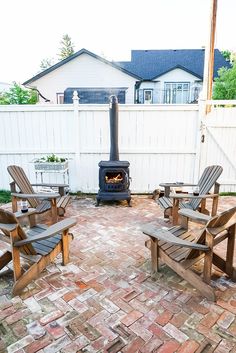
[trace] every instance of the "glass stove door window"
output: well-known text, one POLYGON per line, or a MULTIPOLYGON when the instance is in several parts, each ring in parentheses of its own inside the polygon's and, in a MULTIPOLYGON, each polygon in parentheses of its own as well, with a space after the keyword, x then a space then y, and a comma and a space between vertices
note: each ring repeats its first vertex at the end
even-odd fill
POLYGON ((188 103, 189 99, 189 83, 165 83, 165 103, 170 104, 184 104, 188 103))
POLYGON ((152 104, 152 90, 144 90, 144 104, 152 104))

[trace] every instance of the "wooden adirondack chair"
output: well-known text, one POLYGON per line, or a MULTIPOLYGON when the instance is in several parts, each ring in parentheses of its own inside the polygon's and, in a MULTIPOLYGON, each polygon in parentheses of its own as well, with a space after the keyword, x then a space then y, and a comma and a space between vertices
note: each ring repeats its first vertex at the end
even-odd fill
POLYGON ((0 210, 0 228, 3 233, 0 239, 10 244, 10 248, 0 256, 0 270, 4 267, 11 261, 13 262, 14 282, 12 293, 13 296, 17 295, 33 280, 37 278, 41 272, 45 269, 48 264, 52 262, 57 255, 62 252, 63 265, 66 265, 69 261, 69 242, 72 238, 72 235, 68 229, 76 224, 75 219, 66 219, 49 227, 41 224, 32 226, 27 233, 22 228, 14 214, 1 208, 0 210), (24 272, 20 262, 21 256, 29 260, 34 263, 24 272))
MULTIPOLYGON (((184 194, 180 193, 172 194, 158 198, 157 202, 161 207, 164 211, 164 217, 169 218, 167 217, 172 216, 173 220, 173 225, 176 225, 178 222, 178 209, 182 209, 185 208, 193 210, 197 210, 202 213, 213 216, 216 215, 217 211, 219 194, 219 189, 220 185, 217 181, 223 170, 222 166, 214 165, 213 166, 209 166, 204 170, 200 179, 197 185, 199 188, 199 195, 195 196, 191 194, 184 194), (208 198, 212 199, 212 208, 210 213, 206 208, 206 201, 208 198), (210 190, 214 187, 213 195, 210 192, 210 190)), ((170 184, 167 183, 168 189, 170 184)))
POLYGON ((69 185, 59 184, 31 184, 24 171, 20 166, 12 165, 7 167, 7 169, 13 180, 10 184, 11 189, 12 193, 12 208, 13 212, 17 212, 17 200, 22 199, 26 199, 31 207, 35 208, 36 214, 40 214, 45 212, 51 209, 53 222, 54 224, 57 220, 57 213, 61 216, 65 215, 66 208, 72 198, 68 195, 65 195, 64 189, 69 185), (59 189, 59 193, 36 193, 33 186, 45 186, 56 187, 59 189), (17 192, 16 186, 17 186, 20 192, 17 192))
MULTIPOLYGON (((207 298, 214 301, 216 300, 214 289, 210 286, 212 269, 213 264, 235 281, 236 279, 236 270, 233 266, 233 259, 235 239, 236 221, 236 206, 216 216, 210 218, 210 219, 200 232, 195 230, 189 231, 184 227, 178 226, 173 227, 167 230, 158 229, 152 225, 148 225, 143 228, 143 233, 151 238, 144 243, 151 251, 152 271, 158 271, 159 259, 203 294, 207 298), (215 252, 215 246, 227 238, 227 245, 226 258, 224 259, 215 252), (201 278, 191 267, 201 261, 203 261, 203 277, 201 278)), ((195 220, 199 213, 195 211, 195 220)), ((187 224, 183 221, 183 225, 187 224)))

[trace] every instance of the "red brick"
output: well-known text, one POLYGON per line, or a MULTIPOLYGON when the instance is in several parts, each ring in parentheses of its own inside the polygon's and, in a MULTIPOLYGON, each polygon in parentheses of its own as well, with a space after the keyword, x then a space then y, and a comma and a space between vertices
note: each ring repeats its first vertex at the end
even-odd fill
POLYGON ((131 300, 138 296, 139 292, 138 294, 135 290, 132 290, 130 291, 121 298, 125 301, 126 301, 126 302, 131 300))
POLYGON ((200 324, 196 327, 196 328, 198 332, 205 336, 206 337, 214 342, 219 343, 221 339, 221 337, 215 333, 210 331, 209 328, 204 325, 200 324))
POLYGON ((192 353, 196 352, 199 347, 199 344, 196 342, 192 340, 190 340, 185 342, 181 345, 181 346, 177 351, 177 353, 192 353))
POLYGON ((65 302, 68 302, 76 297, 77 297, 78 293, 79 292, 74 291, 70 291, 72 292, 69 292, 64 295, 62 296, 64 297, 62 297, 65 302))
POLYGON ((39 351, 39 350, 44 348, 50 344, 51 344, 52 340, 53 339, 48 336, 41 338, 35 341, 28 345, 29 346, 24 347, 25 352, 28 353, 33 353, 39 351))
POLYGON ((131 313, 129 312, 133 311, 133 308, 127 303, 121 299, 117 299, 112 301, 116 304, 114 305, 116 305, 122 310, 127 313, 131 313))
POLYGON ((129 326, 135 322, 136 321, 144 315, 138 311, 134 311, 136 310, 133 311, 129 313, 122 319, 121 320, 121 321, 124 325, 129 326))
POLYGON ((180 345, 177 341, 171 340, 166 342, 157 350, 157 353, 173 353, 177 351, 177 350, 180 346, 180 345))
POLYGON ((162 326, 163 326, 167 323, 169 322, 173 315, 173 313, 169 312, 171 311, 166 310, 158 316, 155 321, 162 326))
POLYGON ((57 339, 63 336, 64 334, 65 336, 65 332, 63 327, 59 325, 56 321, 52 321, 54 322, 51 322, 45 327, 49 334, 55 339, 57 339))
POLYGON ((218 300, 217 303, 217 305, 219 305, 223 308, 234 314, 236 314, 236 307, 231 305, 231 304, 226 302, 222 300, 218 300))
POLYGON ((159 339, 155 337, 151 339, 142 347, 141 346, 140 352, 143 353, 149 353, 155 351, 156 353, 156 349, 160 346, 161 346, 163 342, 159 339))
POLYGON ((225 313, 224 311, 218 320, 217 323, 221 328, 226 329, 228 328, 235 319, 235 315, 231 313, 226 311, 225 313))
POLYGON ((62 315, 63 317, 63 313, 61 311, 57 310, 58 311, 54 311, 46 315, 39 320, 40 324, 45 325, 52 321, 53 321, 61 317, 62 315))
POLYGON ((9 316, 6 316, 8 317, 4 320, 6 321, 8 325, 10 325, 16 322, 17 322, 23 318, 24 318, 31 314, 31 312, 27 309, 23 309, 25 310, 21 310, 16 312, 9 316))
POLYGON ((215 324, 219 317, 219 315, 217 315, 217 314, 213 312, 209 312, 200 322, 200 324, 201 324, 209 328, 210 328, 215 324))
POLYGON ((102 336, 106 337, 109 341, 112 341, 117 338, 118 335, 109 329, 109 327, 105 326, 105 325, 101 323, 97 325, 96 324, 96 329, 100 332, 102 336))
POLYGON ((181 311, 180 305, 179 307, 177 304, 173 303, 171 303, 165 300, 161 300, 160 304, 166 309, 174 314, 175 314, 181 311))
POLYGON ((177 327, 178 328, 180 328, 188 318, 189 317, 185 312, 181 312, 175 315, 171 318, 170 323, 177 327))
POLYGON ((162 327, 154 323, 151 325, 150 325, 148 329, 155 335, 162 340, 162 341, 167 340, 169 339, 169 335, 167 335, 165 331, 162 328, 162 327))
POLYGON ((146 342, 150 340, 152 338, 153 334, 152 332, 148 330, 142 325, 137 321, 130 326, 129 325, 130 330, 132 330, 136 335, 140 337, 146 342))
POLYGON ((140 349, 141 351, 141 347, 144 346, 145 342, 146 341, 143 341, 140 337, 136 337, 135 339, 130 342, 129 343, 126 347, 122 349, 122 352, 127 353, 135 353, 139 351, 140 349))

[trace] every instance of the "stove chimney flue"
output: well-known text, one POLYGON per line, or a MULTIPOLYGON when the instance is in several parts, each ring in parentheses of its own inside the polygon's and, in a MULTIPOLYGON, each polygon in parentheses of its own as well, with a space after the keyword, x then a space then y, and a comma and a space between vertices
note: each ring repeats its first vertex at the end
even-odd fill
POLYGON ((109 111, 110 121, 110 160, 113 161, 119 161, 119 157, 118 140, 118 101, 117 96, 113 95, 111 96, 110 97, 109 111))

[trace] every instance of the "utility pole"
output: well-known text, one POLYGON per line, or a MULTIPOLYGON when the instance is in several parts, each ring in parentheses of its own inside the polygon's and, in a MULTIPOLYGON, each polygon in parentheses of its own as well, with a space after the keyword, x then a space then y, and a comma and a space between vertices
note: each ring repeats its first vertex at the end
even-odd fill
MULTIPOLYGON (((211 100, 212 98, 213 75, 214 71, 214 51, 215 39, 216 25, 217 5, 217 1, 219 0, 210 0, 210 28, 209 35, 206 48, 205 49, 204 67, 203 88, 203 99, 206 100, 211 100)), ((211 106, 206 104, 205 113, 206 114, 208 114, 211 110, 211 106)))

